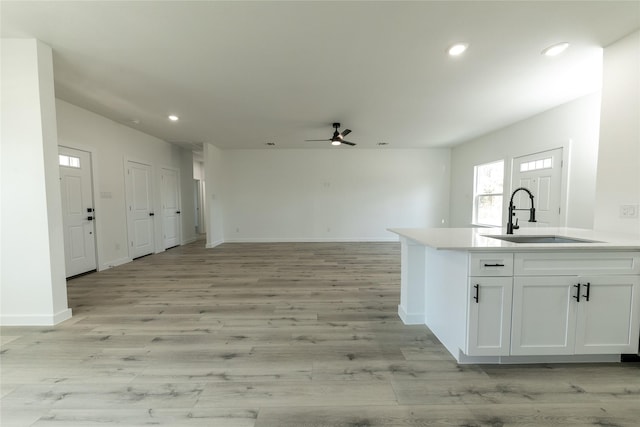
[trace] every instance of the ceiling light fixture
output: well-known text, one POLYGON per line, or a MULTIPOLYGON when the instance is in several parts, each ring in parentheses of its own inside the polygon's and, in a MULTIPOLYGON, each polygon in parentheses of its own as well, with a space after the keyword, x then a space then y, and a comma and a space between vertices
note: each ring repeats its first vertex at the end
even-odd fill
POLYGON ((341 142, 338 140, 332 140, 331 144, 335 146, 337 146, 341 145, 341 142))
POLYGON ((179 120, 179 117, 175 115, 169 115, 168 118, 169 120, 174 121, 174 122, 179 120))
POLYGON ((561 42, 548 47, 543 50, 542 50, 541 54, 547 56, 551 57, 556 56, 563 52, 569 47, 569 43, 567 42, 561 42))
POLYGON ((457 43, 453 45, 447 50, 447 51, 450 56, 458 56, 465 52, 467 49, 469 45, 466 43, 457 43))

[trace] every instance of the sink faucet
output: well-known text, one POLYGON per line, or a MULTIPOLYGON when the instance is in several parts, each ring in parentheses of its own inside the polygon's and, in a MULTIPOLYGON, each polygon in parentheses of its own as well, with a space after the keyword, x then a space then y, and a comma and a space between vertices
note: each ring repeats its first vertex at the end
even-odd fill
POLYGON ((528 189, 523 187, 520 187, 513 191, 510 200, 508 210, 507 234, 513 234, 513 230, 519 229, 518 220, 516 217, 516 222, 517 223, 513 224, 513 216, 516 216, 514 211, 519 210, 527 210, 527 209, 516 209, 513 203, 513 199, 516 193, 522 190, 528 193, 531 203, 531 207, 528 209, 530 211, 530 217, 528 222, 536 222, 535 215, 534 200, 534 196, 528 189))

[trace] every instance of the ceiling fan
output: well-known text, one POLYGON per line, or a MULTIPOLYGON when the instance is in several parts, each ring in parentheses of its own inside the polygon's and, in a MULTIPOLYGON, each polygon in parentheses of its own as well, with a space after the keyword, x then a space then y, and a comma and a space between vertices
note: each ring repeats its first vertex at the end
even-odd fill
POLYGON ((332 124, 333 128, 335 129, 333 135, 330 139, 312 140, 304 140, 308 142, 330 141, 332 145, 337 146, 343 144, 354 146, 357 144, 342 139, 352 131, 350 129, 346 129, 341 132, 337 131, 341 124, 337 122, 332 124))

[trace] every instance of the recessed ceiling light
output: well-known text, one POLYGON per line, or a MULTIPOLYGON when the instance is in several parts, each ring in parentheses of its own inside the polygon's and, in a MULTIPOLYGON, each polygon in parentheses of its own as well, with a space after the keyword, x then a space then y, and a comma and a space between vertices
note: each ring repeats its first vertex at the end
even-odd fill
POLYGON ((558 55, 564 51, 569 47, 569 43, 565 42, 561 42, 563 43, 558 43, 548 47, 543 50, 542 50, 541 54, 547 56, 554 56, 558 55))
POLYGON ((178 121, 179 119, 179 117, 175 115, 169 115, 168 118, 169 120, 174 121, 178 121))
POLYGON ((447 51, 450 56, 458 56, 465 52, 467 49, 469 45, 466 43, 457 43, 453 45, 447 50, 447 51))
POLYGON ((378 144, 376 145, 383 146, 388 145, 388 143, 386 142, 378 142, 378 144))

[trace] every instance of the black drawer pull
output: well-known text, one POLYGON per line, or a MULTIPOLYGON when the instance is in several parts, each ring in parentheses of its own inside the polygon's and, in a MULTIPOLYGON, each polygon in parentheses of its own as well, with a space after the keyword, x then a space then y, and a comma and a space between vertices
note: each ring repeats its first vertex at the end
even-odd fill
POLYGON ((478 302, 479 304, 479 284, 475 284, 477 285, 474 285, 475 291, 475 296, 473 298, 477 304, 478 302))
POLYGON ((486 264, 485 262, 484 267, 503 267, 506 265, 502 264, 486 264))
POLYGON ((590 282, 589 282, 585 285, 586 287, 586 294, 585 294, 581 296, 585 297, 587 302, 589 301, 590 295, 590 282))

